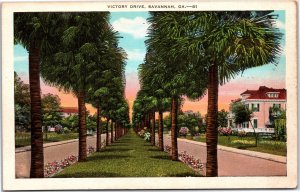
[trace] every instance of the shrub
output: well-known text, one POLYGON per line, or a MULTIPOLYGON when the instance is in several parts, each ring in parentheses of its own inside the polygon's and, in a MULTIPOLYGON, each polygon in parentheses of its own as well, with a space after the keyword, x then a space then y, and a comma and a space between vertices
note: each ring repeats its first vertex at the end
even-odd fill
POLYGON ((276 139, 280 140, 281 141, 286 141, 286 120, 284 119, 276 119, 275 122, 275 135, 276 139))
POLYGON ((69 129, 66 127, 64 127, 63 131, 66 135, 67 134, 71 132, 70 129, 69 129))
POLYGON ((55 132, 59 134, 63 133, 64 129, 63 128, 60 124, 59 124, 55 125, 54 129, 55 127, 55 132))
POLYGON ((237 136, 238 136, 238 131, 234 130, 232 130, 232 134, 230 135, 237 136))
POLYGON ((238 135, 236 136, 243 137, 247 136, 247 133, 244 131, 240 131, 236 134, 238 135))
POLYGON ((238 144, 248 145, 252 145, 255 144, 255 141, 241 140, 234 140, 232 141, 231 142, 231 143, 238 144))
POLYGON ((232 134, 232 129, 230 128, 222 127, 218 129, 220 135, 223 136, 228 136, 232 134))
POLYGON ((149 141, 150 141, 151 135, 149 132, 146 132, 144 135, 144 140, 149 141))
POLYGON ((140 137, 144 137, 145 132, 146 131, 142 129, 142 130, 138 132, 138 134, 140 137))
POLYGON ((186 136, 188 134, 189 130, 187 127, 181 127, 179 131, 180 136, 186 136))
POLYGON ((193 127, 189 130, 191 134, 191 136, 195 136, 199 135, 200 131, 200 128, 198 126, 194 126, 196 127, 193 127))

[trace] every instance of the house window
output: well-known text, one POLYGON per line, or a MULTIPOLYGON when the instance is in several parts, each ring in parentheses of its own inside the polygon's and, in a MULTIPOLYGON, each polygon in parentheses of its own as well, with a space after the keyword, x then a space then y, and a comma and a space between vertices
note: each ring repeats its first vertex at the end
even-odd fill
POLYGON ((281 108, 281 104, 273 104, 273 108, 278 107, 276 108, 281 108))
POLYGON ((255 119, 254 118, 253 123, 254 128, 257 128, 257 119, 255 119))
POLYGON ((249 123, 248 122, 244 122, 242 126, 244 128, 249 128, 249 123))
POLYGON ((249 104, 245 104, 246 108, 249 109, 249 104))
POLYGON ((257 102, 256 104, 254 103, 251 104, 252 111, 257 112, 259 112, 259 105, 257 102))
POLYGON ((268 93, 268 95, 267 93, 268 97, 273 98, 278 98, 279 94, 277 93, 268 93))

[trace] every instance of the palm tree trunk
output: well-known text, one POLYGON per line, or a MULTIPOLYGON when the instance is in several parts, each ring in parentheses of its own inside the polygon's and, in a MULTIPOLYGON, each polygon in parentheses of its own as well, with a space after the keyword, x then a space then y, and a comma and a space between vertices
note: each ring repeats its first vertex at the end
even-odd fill
POLYGON ((113 133, 113 120, 111 120, 111 135, 110 140, 111 138, 111 142, 112 144, 114 140, 113 133))
POLYGON ((159 125, 158 130, 159 146, 159 150, 164 151, 163 138, 163 113, 160 109, 159 112, 159 125))
POLYGON ((102 131, 100 125, 101 127, 100 122, 100 112, 101 114, 100 110, 100 106, 98 104, 97 109, 97 139, 96 146, 96 150, 98 153, 101 149, 101 135, 102 131))
POLYGON ((106 146, 110 145, 109 144, 109 135, 108 131, 109 123, 109 118, 107 118, 106 125, 106 146))
POLYGON ((207 157, 206 172, 206 176, 211 177, 219 176, 218 175, 218 167, 217 154, 218 132, 217 125, 218 103, 218 69, 216 64, 215 64, 209 67, 208 97, 208 101, 207 120, 206 141, 207 147, 207 157))
POLYGON ((29 78, 30 88, 31 110, 31 157, 30 178, 44 178, 44 166, 43 143, 42 121, 41 108, 41 101, 40 78, 40 49, 36 47, 32 44, 29 49, 29 78))
POLYGON ((151 112, 150 114, 152 122, 151 127, 151 143, 154 147, 155 145, 155 112, 151 112))
POLYGON ((177 123, 178 105, 178 97, 176 96, 172 96, 172 102, 171 119, 171 133, 172 151, 172 159, 173 161, 177 161, 178 159, 178 153, 177 136, 177 123))
POLYGON ((87 155, 87 148, 86 139, 87 135, 86 124, 85 99, 85 95, 83 91, 79 91, 78 96, 78 106, 79 112, 78 110, 79 116, 79 155, 78 160, 79 162, 86 161, 87 155))

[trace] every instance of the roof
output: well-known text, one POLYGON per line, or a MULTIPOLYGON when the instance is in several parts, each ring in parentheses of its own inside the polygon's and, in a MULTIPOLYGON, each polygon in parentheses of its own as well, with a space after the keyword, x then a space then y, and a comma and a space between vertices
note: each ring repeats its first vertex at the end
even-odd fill
POLYGON ((62 112, 65 113, 78 113, 78 108, 74 107, 62 107, 62 112))
POLYGON ((280 99, 282 100, 286 100, 286 89, 279 89, 269 88, 265 86, 260 86, 258 90, 247 90, 244 92, 240 94, 242 95, 249 94, 250 96, 246 99, 265 99, 276 100, 280 99), (279 94, 278 97, 269 97, 267 93, 277 93, 279 94))

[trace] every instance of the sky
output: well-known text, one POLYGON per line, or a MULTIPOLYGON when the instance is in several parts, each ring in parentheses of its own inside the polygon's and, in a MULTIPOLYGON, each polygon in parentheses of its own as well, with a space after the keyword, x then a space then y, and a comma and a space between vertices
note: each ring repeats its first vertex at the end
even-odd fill
MULTIPOLYGON (((119 38, 119 46, 123 48, 128 55, 125 72, 126 78, 126 86, 125 93, 130 106, 131 106, 140 87, 138 80, 138 65, 143 62, 146 51, 145 43, 144 42, 147 38, 147 29, 149 25, 147 22, 148 12, 111 12, 111 17, 110 21, 115 30, 119 32, 120 36, 124 38, 119 38)), ((228 110, 231 100, 239 98, 241 93, 248 89, 251 90, 259 89, 259 86, 264 86, 276 88, 285 88, 285 70, 286 66, 285 47, 285 35, 283 35, 281 42, 282 50, 283 50, 277 65, 269 64, 259 67, 249 69, 238 75, 224 85, 219 87, 219 110, 223 109, 228 110)), ((25 83, 29 83, 28 70, 28 52, 20 45, 14 45, 14 69, 25 83)), ((60 97, 62 106, 67 107, 77 107, 77 99, 72 94, 68 94, 60 91, 57 88, 48 86, 42 80, 41 82, 42 94, 51 93, 56 94, 60 97)), ((192 110, 195 112, 199 112, 204 115, 207 110, 207 94, 205 97, 198 101, 193 102, 186 99, 182 109, 183 111, 192 110)), ((275 11, 275 14, 278 14, 278 19, 276 24, 283 34, 285 34, 285 15, 284 11, 275 11)), ((96 110, 91 105, 87 105, 88 110, 93 114, 96 110)))

